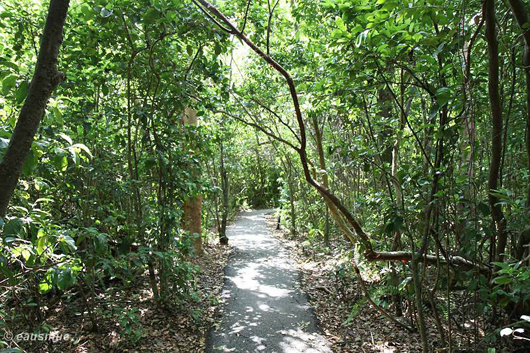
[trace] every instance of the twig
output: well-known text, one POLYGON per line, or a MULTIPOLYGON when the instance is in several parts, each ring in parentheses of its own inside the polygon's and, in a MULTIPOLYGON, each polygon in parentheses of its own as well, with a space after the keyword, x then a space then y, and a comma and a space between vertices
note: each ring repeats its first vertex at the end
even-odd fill
POLYGON ((244 17, 244 21, 241 29, 241 33, 244 33, 247 21, 247 18, 250 5, 252 0, 248 0, 246 8, 244 17))
POLYGON ((232 30, 228 29, 222 25, 205 10, 202 6, 198 4, 196 0, 192 0, 192 1, 208 18, 213 22, 222 30, 230 34, 234 34, 236 33, 232 30))

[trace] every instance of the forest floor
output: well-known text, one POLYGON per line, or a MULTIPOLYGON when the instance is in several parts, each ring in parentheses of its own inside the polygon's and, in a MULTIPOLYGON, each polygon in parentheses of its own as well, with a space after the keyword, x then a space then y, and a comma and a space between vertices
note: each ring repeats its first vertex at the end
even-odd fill
MULTIPOLYGON (((52 341, 21 341, 16 344, 22 351, 31 352, 161 352, 204 352, 207 331, 214 325, 214 317, 219 306, 218 300, 223 284, 224 268, 231 251, 230 247, 215 245, 206 245, 204 257, 188 259, 192 264, 200 266, 194 298, 171 305, 158 306, 154 303, 147 276, 142 282, 133 284, 127 289, 110 287, 103 293, 99 294, 92 310, 98 311, 98 332, 92 332, 88 313, 81 314, 83 305, 78 295, 58 303, 45 303, 49 308, 45 322, 37 331, 50 331, 57 337, 68 335, 68 339, 52 341)), ((28 328, 25 324, 12 327, 13 336, 25 332, 35 332, 36 328, 28 328)))
POLYGON ((266 216, 274 210, 257 210, 259 211, 242 212, 229 229, 227 233, 233 252, 225 269, 225 284, 222 295, 224 303, 220 312, 220 319, 216 330, 212 331, 207 340, 206 352, 302 352, 306 353, 331 352, 328 342, 319 332, 314 314, 307 302, 307 297, 299 288, 299 273, 296 265, 280 242, 271 236, 272 232, 267 226, 266 216))
MULTIPOLYGON (((44 325, 29 327, 20 323, 12 327, 12 334, 41 331, 70 336, 69 340, 18 342, 18 346, 25 352, 205 352, 252 352, 256 351, 307 352, 421 352, 418 333, 410 333, 388 322, 365 302, 359 287, 352 276, 338 275, 338 269, 344 269, 347 262, 348 245, 336 240, 332 249, 307 243, 305 236, 292 237, 284 230, 276 230, 277 220, 271 214, 271 209, 241 213, 227 231, 231 246, 206 245, 204 257, 188 259, 200 268, 194 298, 169 306, 160 307, 153 302, 147 279, 129 286, 110 286, 105 292, 98 295, 92 307, 98 318, 98 332, 91 331, 89 313, 83 311, 82 296, 74 291, 57 302, 43 298, 42 304, 45 315, 44 325), (351 316, 353 307, 358 311, 351 316)), ((469 324, 474 312, 469 309, 472 293, 452 293, 452 337, 454 352, 489 352, 488 347, 496 347, 496 353, 521 352, 505 341, 483 345, 484 336, 495 329, 480 320, 478 326, 469 324)), ((441 339, 428 309, 429 343, 440 348, 441 339)), ((367 280, 373 297, 383 284, 377 280, 367 280)), ((410 310, 405 305, 403 309, 405 317, 409 317, 410 310)), ((26 323, 36 319, 27 316, 26 323)))
MULTIPOLYGON (((301 275, 302 290, 308 294, 310 306, 314 307, 320 328, 332 346, 333 352, 382 352, 386 353, 403 352, 421 352, 421 341, 418 333, 410 333, 385 319, 364 300, 360 287, 352 274, 348 275, 340 274, 340 270, 346 268, 348 245, 338 241, 333 241, 338 245, 331 249, 326 249, 323 243, 319 246, 311 245, 306 241, 307 237, 298 236, 292 237, 286 229, 276 230, 277 218, 269 217, 268 224, 275 237, 282 242, 289 251, 292 258, 296 259, 301 275)), ((508 340, 496 338, 496 342, 484 343, 486 335, 496 331, 490 324, 479 318, 478 325, 473 324, 473 309, 469 309, 473 301, 473 294, 466 291, 452 292, 452 326, 451 335, 453 352, 494 352, 498 353, 527 352, 526 348, 516 348, 508 340)), ((431 310, 427 309, 427 324, 430 343, 432 347, 443 347, 431 310)), ((377 297, 377 291, 385 284, 376 280, 365 280, 373 299, 377 297)), ((410 325, 410 311, 406 305, 402 310, 410 325)), ((448 332, 448 326, 443 322, 444 331, 448 332)), ((371 273, 366 273, 362 276, 370 277, 371 273)), ((444 352, 447 350, 432 350, 436 352, 444 352)), ((391 300, 387 297, 382 300, 391 300)))

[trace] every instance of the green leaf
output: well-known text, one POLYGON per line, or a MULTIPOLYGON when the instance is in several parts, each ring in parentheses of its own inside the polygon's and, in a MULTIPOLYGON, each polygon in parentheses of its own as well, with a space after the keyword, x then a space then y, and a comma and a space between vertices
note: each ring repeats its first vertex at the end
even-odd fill
POLYGON ((107 235, 102 233, 98 233, 94 238, 95 248, 97 253, 99 254, 103 254, 107 249, 107 235))
POLYGON ((324 7, 329 8, 334 8, 335 6, 334 2, 332 1, 334 0, 325 0, 325 2, 323 4, 324 7))
POLYGON ((145 22, 150 23, 154 22, 155 20, 159 18, 159 13, 156 9, 152 8, 151 8, 144 14, 143 18, 145 22))
POLYGON ((335 23, 339 29, 345 32, 347 31, 347 28, 344 22, 344 21, 341 17, 337 17, 335 21, 335 23))
POLYGON ((500 262, 494 262, 490 263, 496 266, 501 267, 503 269, 509 269, 510 267, 510 265, 506 263, 500 262))
POLYGON ((68 166, 67 153, 64 149, 60 148, 55 148, 54 153, 55 151, 55 155, 52 160, 53 165, 60 171, 64 171, 66 170, 68 166))
POLYGON ((23 229, 23 221, 19 218, 14 218, 7 222, 4 227, 3 236, 15 236, 21 234, 23 229))
POLYGON ((23 81, 19 86, 17 89, 16 94, 16 100, 17 104, 21 104, 25 99, 27 95, 29 86, 29 82, 27 81, 23 81))
POLYGON ((68 161, 65 155, 56 155, 53 160, 53 163, 56 168, 60 171, 64 171, 67 169, 68 165, 68 161))
POLYGON ((67 246, 70 250, 74 251, 78 248, 77 247, 73 238, 68 235, 63 235, 61 238, 61 242, 67 245, 67 246))
POLYGON ((63 124, 63 116, 61 112, 58 107, 55 106, 51 108, 53 115, 57 121, 58 122, 61 124, 63 124))
POLYGON ((79 143, 72 145, 73 148, 78 149, 83 151, 87 154, 92 158, 93 158, 93 156, 89 149, 86 145, 79 143))
POLYGON ((59 133, 60 138, 61 137, 71 145, 73 144, 73 140, 67 135, 63 133, 59 133))
POLYGON ((443 87, 439 89, 438 89, 436 93, 436 96, 438 103, 439 106, 442 107, 448 103, 451 98, 451 93, 448 87, 443 87))
POLYGON ((48 241, 42 229, 39 229, 38 233, 37 246, 37 254, 40 255, 42 254, 48 243, 48 241))
POLYGON ((493 279, 493 282, 497 284, 504 285, 502 284, 507 284, 512 282, 512 278, 507 276, 501 276, 493 279))
POLYGON ((72 268, 64 268, 66 269, 62 269, 58 270, 56 278, 56 283, 57 287, 61 290, 64 290, 74 285, 75 283, 75 277, 71 269, 72 268))
POLYGON ((221 54, 222 49, 218 42, 215 43, 214 52, 216 56, 217 56, 221 54))
POLYGON ((15 85, 17 77, 14 75, 9 75, 3 80, 2 85, 2 91, 4 95, 7 95, 9 92, 15 85))
POLYGON ((25 177, 31 175, 38 161, 36 156, 33 150, 30 150, 30 151, 25 161, 23 166, 22 173, 25 177))
POLYGON ((44 294, 48 292, 52 289, 52 285, 49 276, 46 276, 39 284, 39 292, 42 294, 44 294))
POLYGON ((79 158, 78 151, 72 146, 71 146, 66 149, 70 152, 70 154, 74 163, 74 165, 77 165, 79 162, 79 158))
POLYGON ((150 158, 145 161, 145 165, 146 169, 151 169, 155 167, 157 163, 155 158, 150 158))
POLYGON ((0 57, 0 65, 11 68, 12 69, 18 72, 19 71, 19 67, 14 63, 5 59, 1 59, 0 57))
POLYGON ((92 17, 93 15, 93 11, 90 6, 89 6, 85 4, 83 5, 82 5, 80 9, 83 14, 88 17, 92 17))

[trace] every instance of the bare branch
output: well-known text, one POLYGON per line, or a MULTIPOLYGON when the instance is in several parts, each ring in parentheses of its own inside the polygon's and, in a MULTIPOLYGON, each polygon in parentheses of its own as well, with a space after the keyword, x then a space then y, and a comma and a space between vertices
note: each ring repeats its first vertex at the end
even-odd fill
POLYGON ((241 33, 244 33, 247 21, 248 13, 250 5, 252 0, 248 0, 246 8, 244 17, 244 21, 241 29, 241 33))
POLYGON ((284 121, 281 117, 281 116, 271 109, 256 99, 251 97, 250 99, 261 107, 266 110, 277 118, 281 123, 283 125, 288 128, 295 138, 300 142, 300 139, 298 135, 291 127, 291 126, 284 121))
POLYGON ((186 71, 184 78, 185 82, 187 79, 188 75, 190 72, 197 58, 203 47, 203 45, 201 44, 198 49, 191 62, 186 71))
POLYGON ((380 74, 384 81, 386 86, 390 92, 394 100, 398 106, 402 114, 407 125, 411 131, 421 151, 431 168, 435 168, 433 164, 426 152, 421 141, 420 140, 417 134, 411 125, 406 112, 404 108, 399 101, 396 96, 384 74, 381 69, 378 62, 376 60, 376 64, 379 68, 380 74))
POLYGON ((202 6, 198 4, 196 0, 192 0, 192 1, 206 16, 222 30, 230 34, 235 34, 234 30, 227 29, 227 28, 222 25, 205 10, 202 6))
MULTIPOLYGON (((212 111, 215 113, 219 113, 224 114, 245 124, 253 127, 259 130, 268 136, 286 145, 295 150, 299 149, 288 141, 276 135, 263 127, 257 123, 246 120, 238 116, 223 110, 216 109, 212 111)), ((252 114, 243 106, 241 102, 238 101, 247 114, 247 115, 252 116, 252 114)))
MULTIPOLYGON (((469 269, 478 269, 482 272, 487 273, 491 270, 490 266, 480 263, 476 263, 459 256, 448 256, 448 261, 433 255, 424 255, 417 258, 417 260, 432 265, 445 264, 449 263, 450 265, 462 267, 469 269)), ((413 253, 402 251, 396 251, 392 252, 374 252, 366 257, 368 261, 397 261, 408 262, 413 260, 413 253)))
POLYGON ((277 0, 275 4, 273 5, 272 10, 270 4, 270 0, 267 1, 268 5, 269 14, 267 27, 266 44, 267 55, 270 55, 270 34, 272 19, 275 9, 279 2, 279 0, 277 0))

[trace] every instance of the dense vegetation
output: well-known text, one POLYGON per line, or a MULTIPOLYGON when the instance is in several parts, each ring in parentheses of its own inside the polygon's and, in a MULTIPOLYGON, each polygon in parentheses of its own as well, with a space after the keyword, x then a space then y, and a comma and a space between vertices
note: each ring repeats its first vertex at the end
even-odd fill
MULTIPOLYGON (((468 329, 473 349, 483 350, 501 340, 499 331, 520 346, 528 342, 530 300, 530 6, 521 0, 448 1, 434 0, 405 2, 396 0, 254 1, 156 0, 6 1, 0 3, 0 230, 0 327, 5 330, 24 327, 36 332, 49 331, 46 318, 54 311, 71 310, 85 316, 92 331, 111 316, 102 304, 104 294, 148 283, 152 303, 186 312, 188 304, 204 294, 195 286, 199 268, 191 263, 212 242, 226 243, 226 224, 240 208, 278 207, 282 225, 309 246, 330 252, 340 247, 346 262, 340 273, 358 283, 368 304, 398 327, 419 334, 424 351, 459 348, 452 343, 453 331, 468 329), (434 329, 439 340, 429 341, 434 329)), ((142 339, 133 311, 120 325, 120 332, 132 345, 142 339)), ((0 340, 0 347, 25 349, 8 340, 0 340)))

